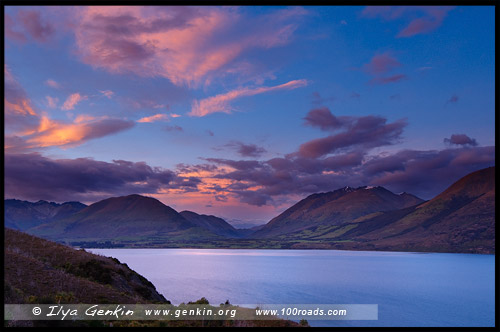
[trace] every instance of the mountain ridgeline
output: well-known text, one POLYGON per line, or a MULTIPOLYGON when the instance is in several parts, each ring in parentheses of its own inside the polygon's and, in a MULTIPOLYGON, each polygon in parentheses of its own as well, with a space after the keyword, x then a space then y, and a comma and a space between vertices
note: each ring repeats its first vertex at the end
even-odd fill
MULTIPOLYGON (((199 215, 193 212, 185 211, 181 214, 153 198, 134 194, 126 196, 109 198, 90 205, 65 218, 60 218, 26 229, 27 233, 52 240, 74 243, 78 245, 91 242, 119 243, 124 246, 133 245, 144 246, 155 245, 167 242, 183 243, 187 241, 211 240, 222 239, 226 237, 239 237, 239 232, 222 219, 212 216, 199 215)), ((6 201, 6 206, 11 203, 6 201)))
POLYGON ((332 192, 313 194, 300 201, 264 225, 250 229, 237 229, 222 219, 214 216, 202 215, 189 211, 178 212, 153 198, 137 195, 109 198, 87 206, 74 202, 59 204, 42 201, 35 203, 16 200, 5 200, 5 226, 45 238, 74 245, 90 247, 187 247, 210 248, 275 248, 409 251, 495 253, 495 166, 468 174, 433 199, 426 201, 408 193, 396 194, 382 187, 341 188, 332 192))
POLYGON ((35 203, 13 199, 6 199, 4 205, 5 209, 4 213, 5 221, 5 227, 22 230, 24 230, 50 222, 68 217, 86 207, 86 205, 79 202, 68 202, 61 204, 41 200, 35 203))
POLYGON ((397 195, 382 187, 362 187, 355 189, 350 187, 346 187, 332 192, 314 194, 309 196, 288 209, 272 220, 261 229, 254 234, 255 237, 269 237, 291 233, 323 225, 327 225, 332 226, 356 222, 358 219, 376 212, 396 210, 419 204, 423 202, 420 198, 406 193, 397 195))

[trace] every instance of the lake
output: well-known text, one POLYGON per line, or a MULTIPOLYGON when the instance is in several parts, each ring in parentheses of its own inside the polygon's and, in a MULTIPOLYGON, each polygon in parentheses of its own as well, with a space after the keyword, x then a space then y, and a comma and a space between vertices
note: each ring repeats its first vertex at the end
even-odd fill
POLYGON ((378 304, 378 321, 308 321, 313 326, 494 326, 495 255, 350 251, 324 250, 269 250, 223 249, 87 249, 92 252, 116 258, 152 282, 160 293, 174 304, 186 303, 205 297, 212 304, 217 305, 228 300, 233 304, 287 304, 294 303, 307 304, 378 304))

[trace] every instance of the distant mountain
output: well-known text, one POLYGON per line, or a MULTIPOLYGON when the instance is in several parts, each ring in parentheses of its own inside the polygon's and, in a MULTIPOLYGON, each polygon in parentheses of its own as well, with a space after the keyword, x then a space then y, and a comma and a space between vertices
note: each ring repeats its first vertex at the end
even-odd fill
POLYGON ((80 239, 111 240, 127 238, 131 239, 165 237, 185 236, 198 235, 202 237, 216 236, 217 235, 186 219, 173 209, 165 205, 156 199, 139 195, 131 195, 120 197, 114 197, 97 202, 66 218, 27 230, 28 233, 55 240, 80 239))
POLYGON ((57 220, 65 218, 81 210, 87 206, 79 202, 68 202, 61 204, 41 200, 37 202, 31 202, 14 199, 8 199, 4 201, 4 223, 6 227, 20 230, 24 230, 57 220))
MULTIPOLYGON (((335 225, 329 225, 321 224, 293 232, 283 233, 272 238, 289 244, 288 248, 312 248, 358 250, 384 250, 436 252, 458 252, 495 253, 495 167, 490 167, 470 174, 462 178, 432 200, 420 204, 393 210, 371 213, 356 219, 348 219, 343 223, 335 225)), ((409 205, 416 201, 411 198, 409 205)))
POLYGON ((251 229, 256 228, 256 227, 265 225, 266 223, 265 221, 257 220, 249 220, 229 219, 224 219, 232 226, 237 229, 251 229))
POLYGON ((221 218, 184 211, 180 213, 153 198, 137 195, 109 198, 86 207, 76 202, 59 204, 42 201, 34 203, 16 200, 5 200, 5 226, 21 229, 28 233, 78 246, 91 247, 185 247, 208 248, 308 248, 359 250, 385 250, 495 253, 495 168, 491 167, 467 175, 452 185, 441 194, 426 202, 415 196, 407 193, 396 194, 382 187, 346 187, 330 192, 311 195, 294 205, 266 224, 246 229, 237 229, 221 218))
POLYGON ((315 194, 311 195, 294 205, 272 220, 258 231, 251 235, 251 237, 262 238, 267 238, 304 230, 316 226, 333 226, 356 221, 356 219, 378 212, 396 210, 419 204, 423 202, 420 198, 406 193, 398 195, 382 187, 365 187, 356 188, 346 187, 331 192, 315 194))
POLYGON ((204 228, 218 235, 229 237, 241 237, 240 232, 231 225, 221 218, 210 215, 201 215, 191 211, 183 211, 179 213, 184 218, 197 226, 204 228))
POLYGON ((431 200, 416 207, 408 214, 394 222, 362 235, 355 236, 360 241, 367 241, 379 248, 389 249, 396 248, 403 250, 409 250, 429 251, 494 252, 495 244, 495 167, 491 167, 474 172, 460 179, 443 192, 431 200))

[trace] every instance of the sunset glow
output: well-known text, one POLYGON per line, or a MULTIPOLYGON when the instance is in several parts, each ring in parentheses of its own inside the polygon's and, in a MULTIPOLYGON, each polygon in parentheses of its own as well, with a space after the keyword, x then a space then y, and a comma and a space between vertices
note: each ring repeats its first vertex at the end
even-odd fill
POLYGON ((92 203, 108 197, 136 194, 155 197, 178 211, 186 210, 233 219, 264 223, 309 194, 334 190, 347 186, 383 186, 394 192, 406 191, 428 200, 466 174, 495 164, 495 96, 494 7, 273 7, 204 7, 76 6, 6 6, 5 11, 4 117, 5 123, 5 198, 92 203))

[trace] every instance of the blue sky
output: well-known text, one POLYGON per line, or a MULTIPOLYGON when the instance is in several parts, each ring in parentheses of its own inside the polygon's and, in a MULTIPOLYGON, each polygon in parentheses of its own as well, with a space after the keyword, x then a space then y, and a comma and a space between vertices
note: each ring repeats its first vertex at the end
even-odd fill
POLYGON ((171 207, 230 218, 266 221, 308 194, 332 190, 345 186, 382 185, 395 192, 408 191, 428 200, 465 174, 494 164, 494 7, 348 7, 49 7, 5 7, 5 111, 6 197, 30 200, 79 200, 89 204, 103 198, 135 193, 156 197, 171 207))

